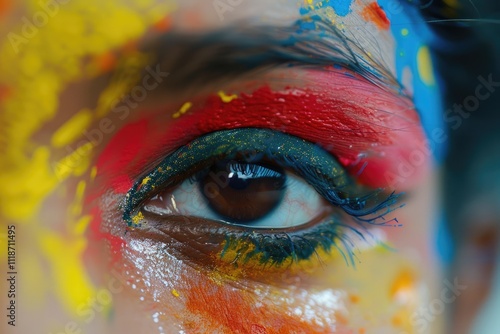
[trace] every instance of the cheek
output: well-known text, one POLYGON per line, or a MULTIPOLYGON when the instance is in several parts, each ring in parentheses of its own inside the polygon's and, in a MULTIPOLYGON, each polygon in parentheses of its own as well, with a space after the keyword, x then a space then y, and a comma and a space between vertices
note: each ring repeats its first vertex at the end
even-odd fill
POLYGON ((414 332, 415 322, 412 318, 419 306, 427 304, 420 292, 428 288, 417 268, 404 256, 380 246, 360 252, 356 267, 348 267, 342 259, 334 260, 305 278, 296 277, 296 283, 280 287, 279 278, 274 284, 234 279, 219 272, 193 268, 170 254, 172 250, 167 245, 149 240, 132 240, 122 250, 122 258, 115 263, 111 275, 118 278, 123 285, 123 292, 116 296, 115 305, 118 316, 128 315, 141 319, 148 328, 168 330, 183 330, 187 333, 214 332, 227 333, 287 333, 292 332, 315 333, 363 333, 378 330, 388 333, 414 332))

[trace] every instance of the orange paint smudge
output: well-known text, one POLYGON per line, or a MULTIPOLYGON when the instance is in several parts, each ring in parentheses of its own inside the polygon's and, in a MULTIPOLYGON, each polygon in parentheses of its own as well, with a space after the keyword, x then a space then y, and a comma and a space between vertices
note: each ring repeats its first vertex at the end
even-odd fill
MULTIPOLYGON (((285 309, 277 305, 270 305, 260 302, 262 306, 256 306, 260 300, 257 300, 257 296, 246 290, 240 290, 228 285, 221 286, 208 281, 193 284, 184 292, 187 296, 186 306, 187 312, 192 320, 185 321, 185 327, 188 333, 210 332, 267 334, 280 333, 331 333, 330 329, 319 327, 286 313, 285 309), (203 319, 192 319, 192 315, 203 319)), ((335 333, 346 333, 343 329, 335 333)))
POLYGON ((352 302, 350 303, 356 304, 360 302, 360 297, 357 295, 355 295, 351 294, 350 296, 349 294, 349 300, 352 302))
POLYGON ((398 295, 404 294, 410 291, 414 288, 415 280, 414 274, 410 271, 408 270, 404 270, 397 276, 392 285, 390 289, 390 297, 394 299, 398 297, 398 295))
POLYGON ((12 7, 12 3, 11 0, 0 0, 0 17, 4 16, 9 12, 12 7))
POLYGON ((362 16, 366 21, 370 21, 375 24, 379 28, 384 30, 388 30, 390 26, 390 22, 387 17, 384 11, 376 2, 373 2, 367 5, 366 5, 362 12, 362 16))
POLYGON ((10 97, 12 93, 12 89, 10 87, 2 85, 0 85, 0 102, 5 100, 9 98, 10 97))
POLYGON ((158 32, 163 32, 168 31, 171 27, 171 22, 172 24, 170 17, 166 17, 159 20, 155 25, 154 23, 153 29, 158 32))
POLYGON ((96 57, 96 62, 98 65, 100 70, 104 73, 111 71, 115 66, 117 62, 117 59, 115 54, 111 52, 107 52, 96 57))
POLYGON ((257 324, 252 324, 251 329, 251 333, 254 334, 266 334, 268 333, 265 327, 262 326, 257 324))

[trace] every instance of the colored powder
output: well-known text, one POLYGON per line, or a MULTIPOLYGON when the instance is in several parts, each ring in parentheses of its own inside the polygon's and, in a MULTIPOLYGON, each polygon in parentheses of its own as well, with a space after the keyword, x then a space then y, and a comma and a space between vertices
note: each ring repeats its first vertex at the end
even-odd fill
MULTIPOLYGON (((0 79, 2 110, 0 117, 4 130, 0 135, 0 141, 9 145, 1 145, 0 180, 2 187, 0 194, 0 219, 28 226, 38 240, 32 244, 41 248, 30 250, 41 257, 19 262, 20 271, 31 273, 21 277, 20 286, 53 289, 69 314, 76 317, 78 307, 95 295, 95 289, 89 279, 82 259, 87 243, 84 233, 92 219, 89 215, 81 217, 85 185, 81 182, 70 195, 75 199, 67 213, 61 219, 66 230, 46 230, 38 219, 40 209, 45 199, 57 189, 62 189, 62 183, 74 177, 85 176, 91 167, 93 145, 89 142, 68 151, 66 145, 73 142, 91 122, 105 115, 128 87, 123 84, 123 80, 114 80, 120 84, 104 91, 96 111, 84 110, 59 126, 51 141, 51 147, 41 145, 32 138, 47 124, 54 121, 60 111, 60 95, 70 83, 91 79, 114 68, 116 60, 110 51, 125 45, 142 36, 150 26, 172 11, 172 5, 166 1, 148 8, 141 0, 124 1, 114 0, 108 1, 90 0, 59 3, 53 2, 57 8, 57 15, 51 15, 43 26, 38 27, 33 24, 31 30, 23 27, 24 21, 12 27, 0 47, 0 79), (45 286, 34 280, 45 275, 41 266, 32 266, 34 262, 48 263, 54 284, 45 286), (58 160, 54 159, 65 154, 64 158, 58 160)), ((28 21, 33 21, 36 13, 45 12, 44 2, 29 1, 29 5, 18 4, 28 21)), ((0 0, 0 16, 5 14, 11 8, 11 0, 0 0)), ((29 300, 33 304, 45 302, 40 298, 46 294, 41 290, 29 300)))

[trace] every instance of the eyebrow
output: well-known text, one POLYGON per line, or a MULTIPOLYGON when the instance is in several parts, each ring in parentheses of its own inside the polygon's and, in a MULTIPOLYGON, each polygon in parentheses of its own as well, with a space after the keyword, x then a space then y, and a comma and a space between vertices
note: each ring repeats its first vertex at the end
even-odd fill
POLYGON ((190 88, 196 90, 197 88, 238 79, 244 75, 253 74, 279 67, 289 67, 308 66, 313 67, 338 66, 346 68, 360 75, 374 84, 387 86, 400 93, 402 86, 385 65, 382 59, 376 59, 367 53, 356 41, 349 39, 334 26, 321 20, 314 21, 314 28, 309 28, 310 22, 306 25, 304 20, 299 20, 290 26, 253 26, 235 25, 208 33, 194 34, 171 32, 157 37, 145 47, 145 51, 154 55, 155 64, 159 64, 162 69, 169 72, 169 78, 161 86, 170 92, 176 92, 190 88))

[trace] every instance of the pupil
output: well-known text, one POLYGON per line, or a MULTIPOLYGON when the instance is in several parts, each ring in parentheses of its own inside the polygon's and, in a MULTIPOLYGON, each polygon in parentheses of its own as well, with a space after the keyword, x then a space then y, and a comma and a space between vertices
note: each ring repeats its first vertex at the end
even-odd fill
POLYGON ((219 162, 214 165, 204 179, 199 183, 203 194, 212 210, 217 213, 220 217, 234 223, 251 223, 269 214, 279 205, 283 198, 285 191, 286 175, 282 168, 276 166, 272 166, 255 163, 231 162, 219 162))

